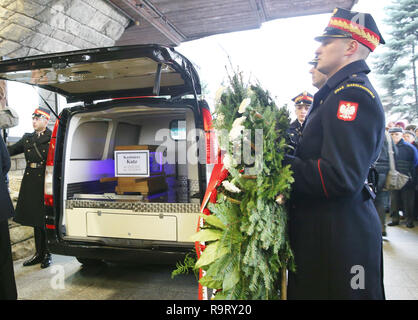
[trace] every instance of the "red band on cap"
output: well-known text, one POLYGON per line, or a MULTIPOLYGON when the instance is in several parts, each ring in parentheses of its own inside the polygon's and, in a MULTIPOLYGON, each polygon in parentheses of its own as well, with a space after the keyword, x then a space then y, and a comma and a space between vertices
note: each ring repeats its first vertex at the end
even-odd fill
POLYGON ((34 113, 35 114, 39 114, 45 117, 49 120, 50 119, 50 115, 47 113, 39 109, 36 109, 34 113))
POLYGON ((350 33, 354 39, 365 45, 373 51, 377 47, 380 42, 380 36, 371 30, 367 28, 352 21, 342 18, 336 17, 332 17, 328 25, 329 27, 339 29, 346 32, 350 33))
POLYGON ((300 96, 296 98, 295 101, 296 103, 302 100, 307 100, 311 102, 313 101, 313 98, 308 96, 300 96))

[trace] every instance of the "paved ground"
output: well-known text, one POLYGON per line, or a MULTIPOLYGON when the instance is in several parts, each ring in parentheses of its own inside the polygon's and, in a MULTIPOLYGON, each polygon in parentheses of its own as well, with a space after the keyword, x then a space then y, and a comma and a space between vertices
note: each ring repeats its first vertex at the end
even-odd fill
MULTIPOLYGON (((177 262, 183 259, 178 256, 156 256, 153 260, 149 259, 133 264, 109 264, 91 268, 84 268, 75 258, 53 255, 53 267, 41 270, 38 265, 29 267, 22 267, 22 260, 15 262, 15 270, 19 299, 45 299, 68 300, 77 299, 88 300, 92 299, 99 300, 111 299, 115 300, 172 299, 182 299, 189 300, 197 298, 197 283, 193 274, 187 275, 180 275, 171 280, 171 273, 177 262)), ((388 235, 384 240, 384 265, 385 269, 384 280, 387 300, 407 299, 418 300, 418 226, 410 230, 402 225, 387 228, 388 235)))
POLYGON ((412 229, 406 228, 403 223, 399 226, 391 227, 387 227, 388 236, 384 238, 384 280, 386 296, 387 300, 418 300, 418 222, 414 222, 416 226, 412 229))
POLYGON ((171 299, 186 300, 197 299, 197 281, 194 274, 176 276, 171 280, 171 273, 175 268, 175 263, 183 259, 179 256, 158 256, 154 259, 139 263, 107 264, 85 268, 73 257, 53 255, 53 265, 46 269, 40 269, 39 265, 27 267, 22 266, 23 260, 15 261, 15 273, 19 299, 30 300, 34 299, 39 300, 49 299, 60 300, 71 300, 75 299, 86 300, 136 300, 161 299, 166 300, 171 299))

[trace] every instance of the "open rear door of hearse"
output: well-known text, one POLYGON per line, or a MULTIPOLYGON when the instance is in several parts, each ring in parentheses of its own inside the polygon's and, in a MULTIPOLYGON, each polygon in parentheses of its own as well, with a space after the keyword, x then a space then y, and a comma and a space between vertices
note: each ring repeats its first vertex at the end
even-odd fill
POLYGON ((50 54, 0 61, 0 78, 32 85, 61 94, 70 102, 82 101, 88 103, 97 100, 125 97, 148 96, 168 96, 173 97, 191 94, 200 94, 201 90, 199 78, 192 64, 182 55, 170 48, 157 45, 136 45, 82 50, 50 54))

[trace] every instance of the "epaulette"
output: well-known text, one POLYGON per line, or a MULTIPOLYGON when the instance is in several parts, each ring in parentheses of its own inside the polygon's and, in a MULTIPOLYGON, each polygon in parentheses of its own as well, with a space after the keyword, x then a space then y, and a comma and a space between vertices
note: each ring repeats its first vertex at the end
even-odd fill
POLYGON ((347 79, 346 83, 343 84, 336 89, 334 90, 334 94, 338 94, 341 90, 349 88, 353 88, 353 87, 361 89, 365 91, 374 99, 375 99, 375 95, 370 89, 363 85, 366 82, 361 77, 357 77, 357 76, 358 75, 354 74, 347 79))

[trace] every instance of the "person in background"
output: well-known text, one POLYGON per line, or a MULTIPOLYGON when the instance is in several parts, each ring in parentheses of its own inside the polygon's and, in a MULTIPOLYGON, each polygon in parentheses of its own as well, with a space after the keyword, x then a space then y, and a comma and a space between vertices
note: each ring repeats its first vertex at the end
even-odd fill
POLYGON ((407 142, 415 146, 416 149, 417 147, 416 140, 416 136, 414 131, 412 130, 408 130, 408 129, 403 132, 403 139, 407 142))
MULTIPOLYGON (((408 130, 404 132, 404 140, 412 144, 418 151, 418 146, 416 138, 416 134, 418 133, 418 128, 414 125, 408 125, 406 129, 408 130)), ((418 222, 418 182, 415 188, 415 192, 414 215, 414 220, 418 222)), ((418 172, 416 172, 417 178, 418 180, 418 172)))
POLYGON ((0 300, 17 300, 17 292, 14 273, 12 256, 10 238, 8 223, 8 219, 14 216, 14 210, 12 202, 9 195, 8 186, 6 182, 6 176, 10 168, 10 158, 2 136, 0 134, 0 212, 0 300))
POLYGON ((295 151, 302 133, 302 129, 303 123, 313 100, 313 96, 305 90, 304 92, 303 92, 291 100, 295 102, 296 120, 290 124, 289 128, 287 132, 287 136, 290 141, 289 143, 295 151))
POLYGON ((399 127, 403 129, 404 131, 406 126, 404 121, 399 121, 395 123, 395 127, 399 127))
POLYGON ((413 124, 410 124, 406 126, 405 130, 415 131, 417 128, 417 126, 413 124))
MULTIPOLYGON (((386 227, 386 215, 389 211, 390 205, 390 195, 389 191, 385 191, 384 188, 388 172, 390 168, 389 161, 389 154, 388 150, 389 146, 389 139, 392 139, 390 134, 385 130, 385 140, 382 147, 378 160, 375 162, 374 167, 378 174, 376 190, 376 198, 374 199, 374 203, 380 219, 382 228, 382 236, 387 236, 386 227)), ((391 143, 393 149, 395 149, 393 143, 391 143)))
POLYGON ((410 176, 410 180, 406 184, 401 190, 395 190, 391 191, 391 211, 392 221, 387 226, 394 226, 399 225, 400 218, 399 213, 400 207, 406 217, 406 227, 411 228, 415 227, 413 222, 414 218, 413 216, 415 197, 415 191, 417 180, 416 172, 418 165, 418 152, 415 147, 403 139, 403 131, 401 127, 393 127, 389 131, 396 146, 395 162, 396 168, 400 173, 410 176))
POLYGON ((390 121, 390 123, 389 121, 386 127, 387 132, 390 128, 391 128, 395 126, 395 122, 394 121, 390 121))
POLYGON ((27 164, 22 181, 16 208, 16 216, 14 220, 22 225, 34 227, 34 231, 36 252, 34 256, 23 263, 23 266, 30 266, 36 264, 41 263, 41 268, 47 268, 51 263, 51 256, 47 249, 44 221, 45 212, 44 205, 44 188, 45 168, 51 135, 51 131, 47 127, 50 116, 49 110, 44 108, 37 108, 32 115, 32 124, 35 132, 25 134, 20 140, 8 148, 10 156, 22 153, 24 153, 27 164))
POLYGON ((325 84, 327 80, 327 76, 319 71, 317 68, 318 59, 316 58, 313 59, 313 60, 308 63, 312 65, 312 67, 309 72, 311 73, 312 77, 312 85, 318 89, 319 89, 325 84))

